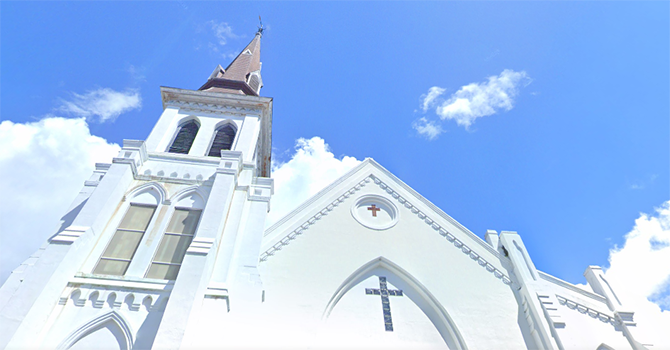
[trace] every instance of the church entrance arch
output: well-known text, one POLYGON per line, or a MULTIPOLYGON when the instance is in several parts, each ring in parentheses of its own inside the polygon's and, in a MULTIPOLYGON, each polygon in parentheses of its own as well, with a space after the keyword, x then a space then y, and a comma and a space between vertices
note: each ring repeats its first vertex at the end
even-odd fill
POLYGON ((81 326, 73 332, 58 346, 58 350, 77 349, 108 349, 131 350, 133 343, 133 333, 125 319, 120 314, 115 311, 109 311, 93 319, 81 326))
POLYGON ((367 263, 352 273, 339 287, 332 296, 323 313, 322 317, 324 320, 328 318, 334 308, 346 293, 361 282, 373 276, 378 276, 387 280, 395 286, 401 289, 403 294, 419 307, 432 323, 450 349, 468 349, 462 337, 455 324, 448 313, 435 297, 419 281, 406 271, 396 264, 383 257, 378 257, 367 263))

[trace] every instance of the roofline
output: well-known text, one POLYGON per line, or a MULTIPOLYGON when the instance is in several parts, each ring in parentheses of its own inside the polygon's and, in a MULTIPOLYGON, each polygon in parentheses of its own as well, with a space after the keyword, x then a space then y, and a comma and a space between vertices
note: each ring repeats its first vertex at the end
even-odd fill
POLYGON ((399 184, 402 189, 408 192, 441 217, 466 233, 470 238, 479 243, 481 247, 498 257, 501 256, 499 252, 478 236, 440 209, 389 171, 382 166, 372 158, 366 158, 363 162, 322 190, 320 191, 294 210, 267 229, 265 231, 264 236, 268 236, 281 225, 303 210, 311 206, 311 204, 318 200, 328 192, 343 182, 352 177, 368 164, 375 167, 391 179, 399 184))
POLYGON ((217 87, 222 88, 237 89, 242 90, 245 94, 255 96, 259 96, 247 83, 243 81, 235 80, 220 78, 211 78, 197 90, 201 91, 205 91, 204 90, 212 87, 216 88, 217 87))
MULTIPOLYGON (((475 242, 498 258, 503 262, 506 258, 481 238, 472 232, 432 203, 378 163, 373 158, 367 158, 358 165, 326 187, 311 197, 295 209, 286 215, 264 231, 264 239, 272 234, 277 229, 304 210, 309 208, 329 192, 358 173, 364 168, 369 165, 373 166, 394 181, 404 190, 411 194, 441 217, 460 229, 475 242)), ((599 302, 605 303, 604 297, 592 292, 582 289, 571 283, 558 278, 542 271, 538 270, 539 275, 543 280, 555 285, 590 298, 599 302)))

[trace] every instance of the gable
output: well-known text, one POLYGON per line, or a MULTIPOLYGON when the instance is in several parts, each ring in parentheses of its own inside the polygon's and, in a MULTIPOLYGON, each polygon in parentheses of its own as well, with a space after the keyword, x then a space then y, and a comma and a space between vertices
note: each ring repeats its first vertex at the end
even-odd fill
MULTIPOLYGON (((523 347, 523 337, 517 325, 518 307, 513 291, 515 287, 499 254, 484 242, 373 161, 368 159, 267 230, 262 245, 259 268, 262 276, 266 307, 280 313, 291 313, 308 325, 327 322, 332 310, 338 310, 337 300, 343 298, 353 303, 378 302, 365 295, 365 284, 383 277, 397 287, 401 286, 409 292, 401 303, 412 302, 430 321, 443 340, 453 348, 484 348, 500 340, 523 347), (482 336, 479 331, 483 318, 512 325, 510 329, 499 327, 482 336), (396 268, 376 268, 368 275, 355 276, 373 261, 387 261, 396 268), (382 219, 378 226, 375 219, 382 219)), ((332 314, 347 320, 340 310, 332 314)), ((398 319, 400 325, 416 321, 398 319)))
POLYGON ((375 203, 387 203, 386 207, 397 212, 391 221, 415 217, 414 221, 420 222, 428 227, 462 253, 470 257, 472 261, 486 270, 506 284, 512 283, 501 260, 500 254, 488 244, 426 199, 369 157, 364 162, 308 200, 275 224, 266 230, 261 249, 260 261, 262 263, 276 254, 283 254, 282 250, 302 235, 308 235, 310 227, 335 211, 349 211, 354 219, 361 225, 373 230, 385 230, 386 228, 366 226, 370 221, 370 216, 363 218, 366 204, 375 203))

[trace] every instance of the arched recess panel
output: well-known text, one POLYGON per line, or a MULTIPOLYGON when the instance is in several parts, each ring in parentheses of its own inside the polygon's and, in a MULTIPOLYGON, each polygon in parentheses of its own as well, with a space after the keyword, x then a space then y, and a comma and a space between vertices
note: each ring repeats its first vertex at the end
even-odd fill
POLYGON ((138 204, 155 205, 164 204, 167 199, 168 194, 166 189, 159 183, 155 182, 151 182, 149 183, 143 184, 129 191, 125 198, 132 203, 138 204))
POLYGON ((232 147, 235 138, 236 132, 235 128, 230 124, 226 124, 219 128, 216 133, 209 151, 208 156, 219 157, 221 156, 221 150, 230 150, 232 147))
MULTIPOLYGON (((359 293, 363 292, 367 294, 367 290, 359 290, 358 285, 365 280, 368 284, 374 278, 384 277, 390 289, 402 290, 402 296, 411 300, 430 321, 448 347, 452 349, 467 349, 465 342, 452 319, 444 308, 434 296, 414 277, 394 263, 383 257, 379 257, 364 265, 349 276, 338 288, 334 293, 324 311, 323 316, 324 321, 329 318, 333 310, 343 299, 348 292, 359 293)), ((389 293, 390 308, 392 313, 394 301, 400 299, 393 293, 389 293)), ((380 303, 381 295, 365 295, 374 303, 380 303)), ((381 278, 379 283, 375 289, 381 289, 381 278)), ((383 320, 386 321, 386 313, 383 320)))
POLYGON ((113 310, 100 316, 81 326, 63 341, 58 348, 59 350, 74 349, 78 350, 93 349, 108 349, 131 350, 133 343, 133 339, 132 332, 124 318, 113 310))
POLYGON ((168 152, 175 153, 188 154, 189 151, 193 143, 197 133, 199 129, 199 126, 195 120, 190 120, 185 123, 181 125, 173 141, 171 146, 169 148, 168 152))

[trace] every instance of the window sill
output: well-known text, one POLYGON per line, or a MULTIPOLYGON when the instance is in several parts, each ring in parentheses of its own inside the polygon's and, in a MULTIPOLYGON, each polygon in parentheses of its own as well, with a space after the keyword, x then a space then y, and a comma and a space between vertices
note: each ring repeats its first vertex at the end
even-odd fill
POLYGON ((129 276, 115 276, 78 273, 74 277, 70 282, 72 284, 101 286, 118 287, 146 290, 163 291, 168 291, 172 290, 174 284, 174 280, 165 280, 133 277, 129 276))

